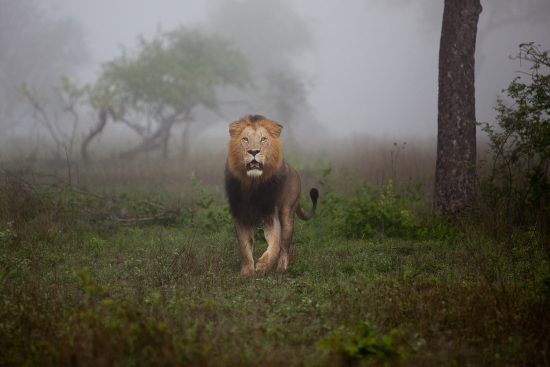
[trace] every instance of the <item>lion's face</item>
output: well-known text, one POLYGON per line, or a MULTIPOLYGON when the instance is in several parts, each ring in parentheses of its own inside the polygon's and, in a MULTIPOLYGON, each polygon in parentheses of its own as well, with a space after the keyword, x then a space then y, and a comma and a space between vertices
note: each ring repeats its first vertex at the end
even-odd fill
POLYGON ((282 167, 282 148, 279 136, 283 126, 259 116, 247 116, 241 120, 231 124, 229 129, 230 135, 228 162, 229 167, 235 175, 243 179, 268 178, 282 167))

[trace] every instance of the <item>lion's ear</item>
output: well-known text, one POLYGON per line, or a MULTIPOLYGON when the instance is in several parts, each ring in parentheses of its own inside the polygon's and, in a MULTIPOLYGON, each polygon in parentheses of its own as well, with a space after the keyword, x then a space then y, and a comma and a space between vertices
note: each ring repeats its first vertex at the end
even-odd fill
POLYGON ((274 123, 270 123, 268 128, 267 128, 270 134, 275 137, 279 137, 283 128, 283 127, 281 124, 272 122, 274 123))
POLYGON ((232 123, 229 125, 229 133, 230 137, 238 137, 240 134, 242 130, 242 123, 241 121, 237 121, 232 123))

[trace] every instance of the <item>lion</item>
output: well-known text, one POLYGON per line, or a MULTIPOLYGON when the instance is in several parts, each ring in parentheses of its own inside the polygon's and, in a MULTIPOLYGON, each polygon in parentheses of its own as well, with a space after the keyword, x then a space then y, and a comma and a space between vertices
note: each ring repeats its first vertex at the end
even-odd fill
POLYGON ((309 190, 313 206, 307 214, 303 212, 299 202, 301 190, 301 181, 298 172, 283 160, 283 152, 280 137, 283 126, 260 115, 250 115, 228 125, 230 137, 225 172, 225 188, 241 251, 241 274, 246 276, 270 272, 277 261, 277 271, 283 272, 287 269, 289 260, 289 249, 292 241, 295 213, 301 220, 310 220, 315 213, 319 194, 316 188, 309 190), (254 232, 257 227, 263 227, 264 235, 268 245, 267 249, 255 264, 253 256, 254 242, 254 232))

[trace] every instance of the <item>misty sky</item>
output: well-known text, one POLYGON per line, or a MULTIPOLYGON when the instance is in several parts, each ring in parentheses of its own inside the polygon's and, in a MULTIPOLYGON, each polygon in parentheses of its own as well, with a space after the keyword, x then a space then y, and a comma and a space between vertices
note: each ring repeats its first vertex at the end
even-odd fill
MULTIPOLYGON (((435 135, 437 126, 437 72, 440 31, 443 1, 433 0, 406 1, 356 0, 296 0, 289 3, 303 16, 314 36, 315 46, 296 60, 296 67, 313 82, 309 100, 317 121, 328 129, 336 125, 342 134, 366 133, 379 135, 392 139, 398 139, 413 135, 435 135)), ((83 25, 87 44, 93 59, 83 74, 83 78, 93 78, 99 73, 99 64, 119 55, 119 45, 132 46, 139 34, 151 36, 160 24, 165 31, 182 24, 191 28, 204 22, 216 4, 217 0, 161 0, 153 1, 117 0, 55 0, 54 10, 63 16, 73 17, 83 25)), ((509 60, 508 56, 517 52, 519 42, 532 41, 542 43, 544 48, 549 48, 550 32, 549 23, 523 22, 498 29, 485 37, 482 43, 478 42, 478 61, 476 87, 478 111, 477 120, 484 121, 494 118, 493 108, 497 95, 511 81, 519 67, 519 62, 509 60)), ((484 17, 498 0, 482 1, 484 8, 480 21, 480 31, 483 27, 484 17)))

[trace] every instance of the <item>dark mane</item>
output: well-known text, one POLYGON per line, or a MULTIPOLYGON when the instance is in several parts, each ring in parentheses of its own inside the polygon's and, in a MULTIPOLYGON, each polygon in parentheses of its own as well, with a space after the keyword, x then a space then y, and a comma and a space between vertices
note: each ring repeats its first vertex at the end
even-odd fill
POLYGON ((266 181, 259 181, 258 184, 253 184, 249 186, 243 186, 241 182, 226 167, 225 178, 225 187, 232 215, 240 223, 247 226, 259 226, 273 216, 276 204, 281 195, 286 175, 282 172, 266 181))
POLYGON ((265 120, 266 118, 264 116, 260 115, 249 115, 248 117, 250 121, 251 122, 253 123, 261 120, 265 120))

